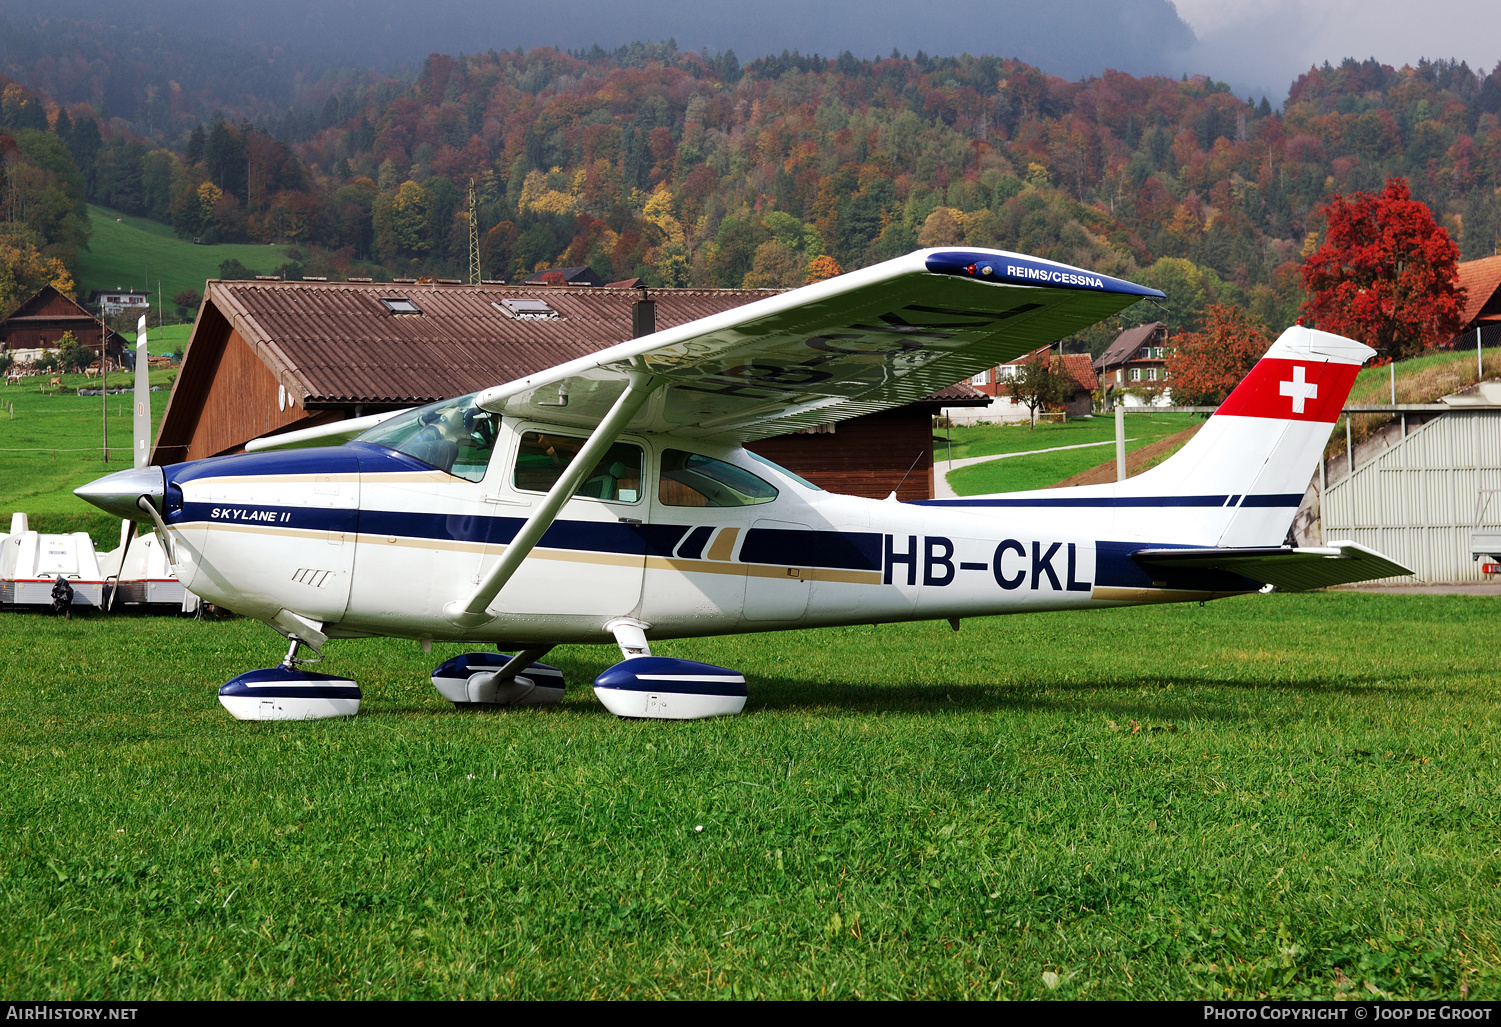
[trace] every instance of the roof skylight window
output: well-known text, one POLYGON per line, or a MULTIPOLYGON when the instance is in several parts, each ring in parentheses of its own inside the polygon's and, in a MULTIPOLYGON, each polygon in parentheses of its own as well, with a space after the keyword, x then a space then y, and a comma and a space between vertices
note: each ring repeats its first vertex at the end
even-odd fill
POLYGON ((391 314, 406 315, 419 315, 423 312, 413 301, 406 297, 381 297, 380 302, 391 314))
POLYGON ((508 317, 519 320, 547 320, 560 319, 560 315, 544 300, 524 298, 505 298, 496 303, 492 302, 492 306, 508 317))

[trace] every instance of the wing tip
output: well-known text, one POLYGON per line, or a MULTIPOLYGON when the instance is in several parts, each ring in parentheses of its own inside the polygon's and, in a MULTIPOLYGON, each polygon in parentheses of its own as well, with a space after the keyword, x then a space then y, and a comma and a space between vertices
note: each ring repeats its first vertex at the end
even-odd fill
POLYGON ((1165 298, 1165 292, 1092 271, 1040 258, 1000 250, 935 248, 917 252, 929 272, 998 283, 1038 286, 1130 295, 1146 298, 1165 298))

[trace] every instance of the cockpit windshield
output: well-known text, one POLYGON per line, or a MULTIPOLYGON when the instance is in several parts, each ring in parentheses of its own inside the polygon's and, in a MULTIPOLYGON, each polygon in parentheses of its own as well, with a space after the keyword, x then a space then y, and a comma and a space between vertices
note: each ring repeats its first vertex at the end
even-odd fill
POLYGON ((406 454, 448 473, 475 482, 482 480, 494 449, 500 418, 475 406, 476 393, 442 401, 402 413, 364 432, 353 440, 384 447, 406 454))

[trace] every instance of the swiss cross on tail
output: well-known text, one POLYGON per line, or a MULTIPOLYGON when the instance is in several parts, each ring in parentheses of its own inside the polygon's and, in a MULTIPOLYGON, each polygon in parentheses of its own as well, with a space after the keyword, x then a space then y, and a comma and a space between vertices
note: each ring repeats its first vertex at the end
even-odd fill
POLYGON ((1317 384, 1305 381, 1305 368, 1298 364, 1293 369, 1292 380, 1280 383, 1280 391, 1282 395, 1292 397, 1292 412, 1297 413, 1304 413, 1306 400, 1317 398, 1318 394, 1318 388, 1317 384))
POLYGON ((1216 414, 1288 420, 1301 420, 1331 423, 1337 420, 1360 366, 1343 362, 1284 359, 1269 355, 1263 358, 1219 408, 1216 414))

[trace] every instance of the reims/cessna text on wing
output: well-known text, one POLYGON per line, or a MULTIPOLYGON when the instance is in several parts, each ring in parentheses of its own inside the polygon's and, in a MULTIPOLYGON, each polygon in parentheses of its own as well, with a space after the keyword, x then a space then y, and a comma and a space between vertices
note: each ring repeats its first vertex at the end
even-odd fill
POLYGON ((239 676, 221 691, 222 702, 238 717, 304 717, 354 712, 357 683, 300 669, 299 647, 374 635, 493 644, 517 655, 473 652, 436 667, 432 682, 453 703, 502 705, 558 701, 562 676, 537 661, 555 644, 616 642, 625 658, 595 681, 596 695, 619 716, 687 718, 740 711, 747 688, 734 670, 650 656, 650 640, 806 627, 1200 600, 1275 588, 1299 589, 1408 573, 1402 566, 1348 541, 1300 550, 1281 545, 1360 364, 1374 351, 1350 340, 1302 327, 1288 328, 1193 440, 1163 465, 1120 483, 907 504, 830 494, 743 448, 743 442, 895 407, 1069 335, 1157 291, 1079 269, 999 251, 938 249, 919 252, 615 346, 531 376, 434 405, 256 440, 242 454, 110 474, 77 491, 99 508, 152 523, 185 586, 205 599, 267 622, 291 641, 282 666, 239 676))

